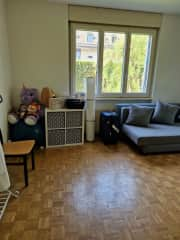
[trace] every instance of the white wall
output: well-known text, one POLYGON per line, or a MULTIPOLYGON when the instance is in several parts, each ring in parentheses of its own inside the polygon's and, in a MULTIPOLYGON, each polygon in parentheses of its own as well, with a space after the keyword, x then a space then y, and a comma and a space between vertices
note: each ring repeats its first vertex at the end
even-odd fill
POLYGON ((5 0, 0 0, 0 94, 2 94, 4 101, 0 105, 0 127, 2 131, 5 138, 7 137, 7 111, 9 110, 10 102, 10 67, 9 50, 8 46, 7 29, 7 18, 6 20, 7 10, 5 0))
MULTIPOLYGON (((8 22, 9 38, 11 50, 12 69, 13 79, 13 95, 14 103, 17 103, 19 99, 19 93, 23 83, 30 87, 36 87, 40 89, 45 86, 48 86, 54 89, 58 95, 69 95, 69 61, 68 24, 68 6, 54 3, 50 3, 46 0, 8 0, 8 22)), ((178 30, 180 23, 180 17, 176 16, 170 16, 166 15, 163 19, 159 40, 158 54, 154 86, 153 100, 160 99, 170 101, 180 101, 179 84, 180 69, 179 65, 180 61, 180 49, 179 45, 180 39, 180 34, 178 30)), ((97 106, 97 112, 104 110, 110 110, 114 108, 114 105, 120 101, 98 101, 97 106)))
POLYGON ((13 81, 13 101, 16 105, 19 100, 19 93, 23 83, 29 87, 35 87, 41 89, 46 86, 53 88, 56 93, 60 95, 69 95, 69 62, 68 55, 69 57, 68 48, 68 10, 67 5, 58 4, 54 3, 50 3, 46 0, 8 0, 8 25, 9 39, 11 50, 12 69, 13 81))
POLYGON ((153 99, 158 99, 171 102, 180 102, 180 33, 179 29, 180 25, 180 16, 176 16, 164 15, 162 25, 159 37, 158 49, 157 62, 156 67, 154 87, 153 94, 153 99))

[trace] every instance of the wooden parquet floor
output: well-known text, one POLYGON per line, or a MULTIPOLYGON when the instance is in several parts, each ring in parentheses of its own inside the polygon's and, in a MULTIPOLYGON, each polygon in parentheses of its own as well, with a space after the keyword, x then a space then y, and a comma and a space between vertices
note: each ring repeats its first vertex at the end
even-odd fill
POLYGON ((125 144, 120 143, 113 146, 104 146, 100 141, 93 144, 87 143, 82 146, 45 150, 39 150, 36 154, 36 171, 29 170, 29 187, 23 189, 23 169, 19 167, 10 166, 9 171, 17 188, 21 190, 21 196, 17 199, 13 199, 9 202, 8 207, 0 224, 0 240, 95 240, 180 240, 180 154, 169 154, 151 155, 145 156, 138 153, 125 144))

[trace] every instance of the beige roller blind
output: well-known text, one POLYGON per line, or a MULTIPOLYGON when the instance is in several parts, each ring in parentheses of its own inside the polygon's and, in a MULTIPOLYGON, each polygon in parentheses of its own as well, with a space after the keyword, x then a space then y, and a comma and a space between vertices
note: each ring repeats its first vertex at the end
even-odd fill
POLYGON ((134 26, 143 27, 160 28, 161 24, 162 15, 157 13, 153 13, 141 12, 131 11, 119 10, 102 8, 90 7, 78 6, 70 5, 69 8, 69 21, 78 22, 93 23, 104 24, 108 24, 126 26, 134 26))

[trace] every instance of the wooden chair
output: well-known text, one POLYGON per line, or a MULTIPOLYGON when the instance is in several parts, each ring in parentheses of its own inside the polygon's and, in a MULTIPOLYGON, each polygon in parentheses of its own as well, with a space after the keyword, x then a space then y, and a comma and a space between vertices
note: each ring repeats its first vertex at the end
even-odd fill
POLYGON ((2 133, 0 128, 0 140, 2 144, 6 160, 8 158, 18 158, 18 157, 22 158, 22 161, 18 162, 8 162, 7 160, 7 165, 20 165, 24 167, 24 174, 25 186, 28 186, 28 175, 27 160, 29 155, 31 155, 32 163, 32 170, 36 169, 35 168, 34 152, 35 140, 29 140, 10 142, 4 143, 2 133))

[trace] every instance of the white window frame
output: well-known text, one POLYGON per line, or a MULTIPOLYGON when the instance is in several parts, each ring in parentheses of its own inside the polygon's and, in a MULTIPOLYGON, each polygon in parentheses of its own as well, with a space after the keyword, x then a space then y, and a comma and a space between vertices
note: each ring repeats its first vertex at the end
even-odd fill
POLYGON ((151 98, 152 94, 152 83, 154 67, 156 50, 157 34, 157 29, 149 28, 128 27, 114 26, 108 25, 88 24, 74 23, 70 23, 70 35, 71 53, 70 57, 71 61, 70 60, 71 68, 70 66, 71 72, 71 94, 75 94, 75 79, 76 54, 76 30, 80 30, 91 31, 99 32, 99 43, 97 56, 98 60, 97 65, 97 77, 96 81, 97 85, 97 90, 96 95, 97 99, 132 98, 151 98), (116 93, 104 93, 101 91, 102 85, 102 78, 103 62, 104 40, 104 32, 111 32, 124 33, 126 34, 125 53, 125 58, 123 70, 122 83, 122 92, 116 93), (131 38, 131 34, 147 34, 152 36, 151 49, 151 54, 149 64, 149 68, 147 80, 147 85, 145 93, 129 93, 126 91, 127 87, 128 68, 130 51, 131 38))

